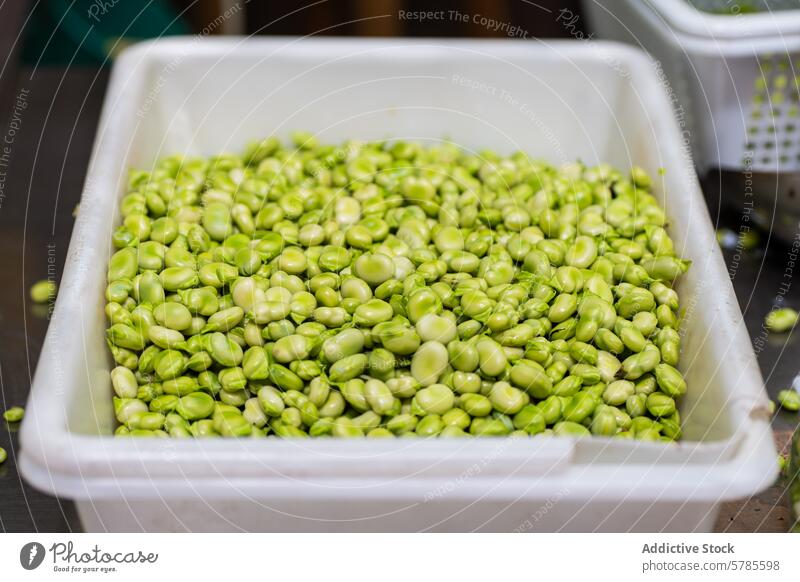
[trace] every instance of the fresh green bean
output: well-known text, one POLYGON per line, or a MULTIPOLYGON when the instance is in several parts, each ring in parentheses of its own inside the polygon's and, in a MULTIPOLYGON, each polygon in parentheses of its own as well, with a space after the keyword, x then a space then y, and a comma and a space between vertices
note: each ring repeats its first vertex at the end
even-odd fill
POLYGON ((56 283, 50 280, 40 280, 32 285, 29 292, 31 300, 35 303, 44 304, 56 297, 58 289, 56 283))
POLYGON ((781 390, 778 394, 777 399, 783 409, 788 411, 797 412, 800 408, 800 393, 792 389, 785 390, 781 390))
POLYGON ((3 416, 6 421, 10 423, 16 423, 21 422, 24 416, 25 412, 24 408, 17 406, 6 409, 3 416))
POLYGON ((795 326, 800 318, 800 314, 795 310, 791 308, 779 308, 768 313, 765 319, 765 326, 769 331, 779 333, 787 332, 795 326))

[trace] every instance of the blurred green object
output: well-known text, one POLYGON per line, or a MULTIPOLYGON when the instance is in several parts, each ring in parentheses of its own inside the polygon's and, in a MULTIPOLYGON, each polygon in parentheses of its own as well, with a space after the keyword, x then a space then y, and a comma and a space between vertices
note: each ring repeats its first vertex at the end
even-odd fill
POLYGON ((756 13, 783 9, 787 9, 786 2, 779 2, 777 6, 772 6, 765 0, 738 0, 734 2, 727 0, 690 0, 690 3, 699 10, 715 14, 726 15, 752 14, 756 13))
POLYGON ((789 483, 787 487, 793 516, 795 521, 790 531, 796 533, 800 533, 800 425, 795 431, 792 440, 790 452, 788 472, 789 483))
POLYGON ((152 0, 145 3, 130 2, 121 0, 44 0, 36 5, 31 16, 22 52, 22 60, 27 65, 101 64, 110 61, 121 50, 133 43, 144 39, 192 33, 190 29, 168 0, 152 0))

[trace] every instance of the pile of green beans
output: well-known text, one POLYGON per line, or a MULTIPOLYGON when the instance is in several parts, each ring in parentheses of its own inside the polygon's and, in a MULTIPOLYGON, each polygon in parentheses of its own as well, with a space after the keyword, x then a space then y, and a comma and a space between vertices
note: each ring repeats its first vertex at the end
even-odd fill
POLYGON ((676 401, 687 389, 677 367, 680 347, 678 295, 671 285, 689 266, 677 255, 665 228, 666 216, 651 193, 651 177, 635 166, 628 176, 607 165, 568 164, 557 168, 519 152, 507 157, 488 151, 470 154, 449 143, 429 147, 407 142, 321 144, 309 133, 297 133, 287 148, 274 137, 251 145, 240 155, 223 154, 207 159, 173 156, 159 160, 151 171, 132 171, 121 206, 122 224, 114 233, 106 292, 107 338, 116 365, 111 372, 118 435, 161 437, 307 437, 356 437, 592 435, 670 441, 681 437, 676 401))

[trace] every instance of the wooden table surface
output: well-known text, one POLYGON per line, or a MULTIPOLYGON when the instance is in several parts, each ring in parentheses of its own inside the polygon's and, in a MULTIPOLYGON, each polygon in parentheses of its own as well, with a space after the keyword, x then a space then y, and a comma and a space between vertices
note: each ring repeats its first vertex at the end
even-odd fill
MULTIPOLYGON (((48 276, 48 267, 61 274, 73 223, 72 212, 80 195, 108 74, 106 70, 69 69, 22 70, 11 105, 21 100, 25 102, 12 136, 8 163, 0 168, 0 271, 3 275, 0 296, 0 406, 24 405, 47 325, 46 313, 37 312, 26 298, 30 284, 48 276)), ((9 452, 9 460, 0 467, 0 532, 57 532, 81 530, 73 504, 37 492, 22 482, 17 472, 15 453, 17 445, 16 430, 4 423, 0 428, 0 445, 9 452)), ((783 276, 785 248, 772 242, 739 258, 734 284, 751 333, 757 333, 783 276)), ((772 489, 750 499, 725 504, 716 529, 730 532, 787 531, 791 520, 784 492, 785 483, 779 481, 772 489)), ((771 338, 758 357, 771 395, 790 384, 800 366, 800 344, 795 336, 771 338)), ((786 442, 799 417, 780 411, 773 422, 781 445, 786 442)), ((786 300, 800 306, 800 285, 792 285, 786 300)), ((708 199, 712 217, 720 220, 715 199, 708 199)), ((0 130, 10 136, 5 123, 0 130)))

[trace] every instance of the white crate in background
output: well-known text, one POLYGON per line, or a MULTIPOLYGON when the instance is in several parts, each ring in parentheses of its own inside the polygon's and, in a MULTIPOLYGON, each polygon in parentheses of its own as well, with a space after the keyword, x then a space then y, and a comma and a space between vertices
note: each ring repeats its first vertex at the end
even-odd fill
POLYGON ((583 0, 592 28, 600 38, 624 41, 644 48, 659 60, 677 99, 675 108, 692 143, 698 168, 702 171, 712 168, 734 169, 749 168, 755 171, 782 172, 800 171, 800 0, 583 0), (748 7, 761 9, 752 13, 742 9, 748 7))

